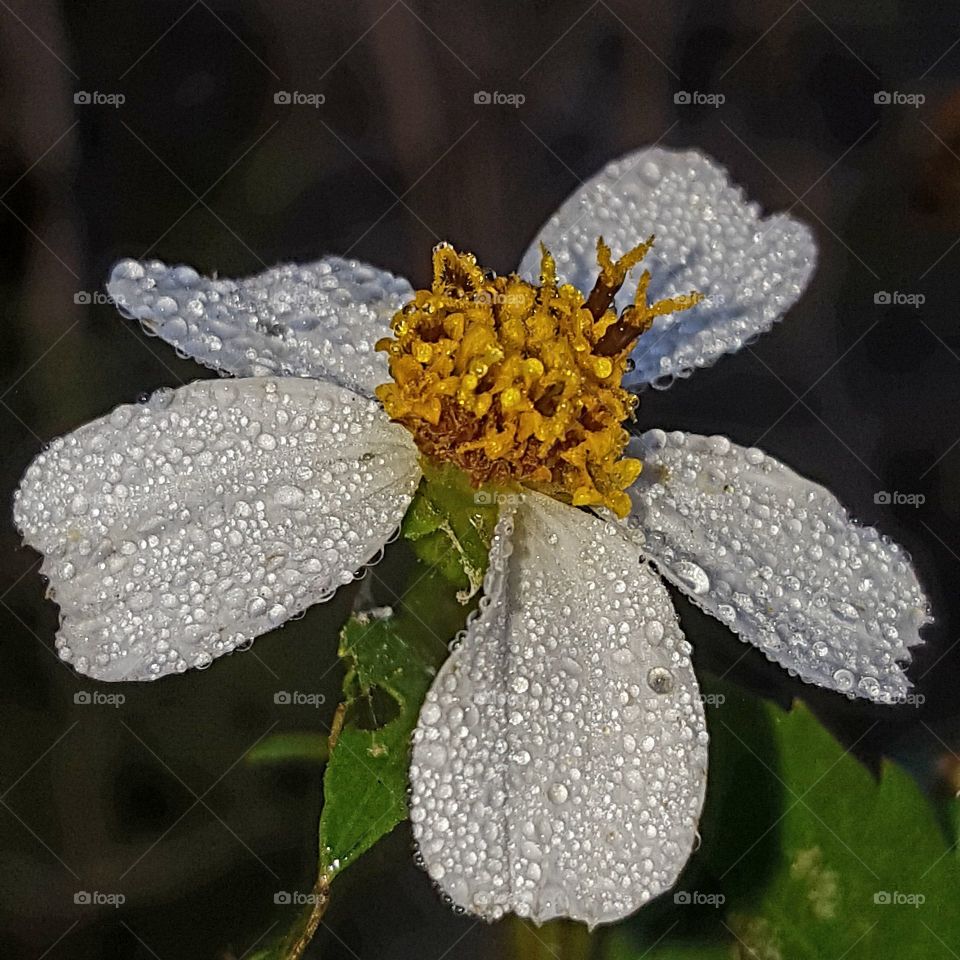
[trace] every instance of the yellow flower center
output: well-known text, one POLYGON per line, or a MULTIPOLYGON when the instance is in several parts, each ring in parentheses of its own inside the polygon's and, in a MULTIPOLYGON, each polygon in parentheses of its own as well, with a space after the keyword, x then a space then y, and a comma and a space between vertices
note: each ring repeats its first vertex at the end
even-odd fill
POLYGON ((433 461, 454 463, 476 484, 525 485, 576 506, 606 506, 622 517, 630 510, 626 490, 640 474, 641 462, 622 456, 629 437, 622 423, 633 416, 636 398, 621 385, 633 345, 659 315, 688 308, 703 298, 696 293, 647 304, 648 270, 639 281, 634 303, 617 316, 612 303, 628 272, 654 244, 652 236, 615 262, 601 237, 596 248, 600 274, 588 297, 569 284, 558 285, 553 257, 542 247, 540 285, 531 284, 514 275, 499 277, 478 267, 475 257, 442 244, 434 249, 432 289, 420 291, 391 321, 394 337, 380 340, 376 349, 388 352, 391 381, 375 390, 390 418, 409 429, 422 453, 433 461))

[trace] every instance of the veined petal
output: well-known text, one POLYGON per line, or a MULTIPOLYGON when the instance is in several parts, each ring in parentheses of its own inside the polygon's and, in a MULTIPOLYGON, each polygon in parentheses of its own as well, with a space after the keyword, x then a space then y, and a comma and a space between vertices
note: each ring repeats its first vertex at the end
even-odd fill
POLYGON ((143 405, 126 405, 52 443, 27 469, 15 498, 13 516, 27 543, 45 554, 41 571, 49 580, 49 595, 60 605, 59 653, 79 671, 101 680, 146 680, 204 665, 329 596, 382 547, 401 520, 419 477, 416 451, 405 430, 389 423, 376 404, 338 386, 307 380, 260 378, 196 382, 175 391, 159 391, 143 405))
POLYGON ((617 298, 620 310, 632 301, 637 279, 644 268, 651 270, 650 300, 698 291, 707 299, 691 309, 658 317, 649 331, 641 337, 633 355, 636 366, 628 382, 662 387, 741 348, 748 340, 767 330, 793 305, 807 285, 815 265, 816 245, 808 227, 784 214, 761 218, 758 204, 749 202, 740 188, 730 183, 726 170, 699 152, 653 148, 636 151, 611 163, 568 198, 546 224, 524 256, 519 273, 535 277, 540 263, 539 242, 543 242, 555 256, 560 277, 588 292, 597 277, 596 239, 602 235, 617 257, 654 233, 656 243, 641 266, 634 269, 617 298))
POLYGON ((618 920, 672 885, 691 852, 705 788, 707 755, 704 716, 688 651, 665 588, 614 528, 593 516, 538 494, 526 493, 519 508, 504 507, 496 531, 480 612, 437 676, 421 710, 413 745, 411 820, 426 870, 453 902, 489 920, 511 911, 541 922, 560 915, 593 924, 618 920))
POLYGON ((373 350, 377 340, 389 334, 389 320, 413 294, 408 281, 358 261, 331 257, 307 264, 279 266, 242 280, 204 278, 188 266, 169 267, 159 261, 122 261, 114 267, 106 288, 123 315, 138 319, 148 333, 157 335, 186 355, 222 373, 243 377, 273 375, 307 377, 328 380, 370 397, 375 387, 389 379, 385 358, 373 350))
POLYGON ((901 700, 911 686, 901 665, 910 659, 909 648, 922 642, 919 629, 930 620, 927 602, 905 550, 872 528, 856 525, 829 490, 804 478, 760 450, 742 448, 725 438, 652 430, 630 443, 628 454, 643 461, 643 471, 631 492, 635 508, 626 523, 642 536, 645 555, 656 562, 661 572, 694 602, 803 680, 876 702, 901 700))

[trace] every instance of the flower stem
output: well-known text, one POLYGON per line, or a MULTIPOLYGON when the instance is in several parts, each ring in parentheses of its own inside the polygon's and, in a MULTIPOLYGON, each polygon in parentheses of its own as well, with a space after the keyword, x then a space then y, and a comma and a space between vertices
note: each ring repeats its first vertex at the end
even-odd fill
POLYGON ((510 937, 512 942, 513 955, 519 960, 588 960, 592 957, 595 944, 594 939, 583 924, 567 920, 556 920, 539 927, 527 920, 512 916, 507 922, 511 925, 510 937))
POLYGON ((294 941, 289 944, 284 955, 284 960, 301 960, 305 950, 310 943, 325 913, 330 901, 330 884, 329 877, 323 872, 318 878, 312 889, 311 905, 310 912, 306 917, 302 928, 294 941))

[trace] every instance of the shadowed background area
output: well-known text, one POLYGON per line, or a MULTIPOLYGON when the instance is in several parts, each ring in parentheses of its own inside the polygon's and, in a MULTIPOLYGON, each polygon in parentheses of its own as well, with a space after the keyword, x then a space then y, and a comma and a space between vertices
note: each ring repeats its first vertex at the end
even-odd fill
MULTIPOLYGON (((905 763, 935 795, 960 788, 958 708, 960 601, 953 586, 960 564, 960 353, 955 280, 960 261, 960 45, 951 11, 937 4, 822 0, 656 4, 616 0, 449 4, 419 0, 358 0, 354 3, 168 2, 138 4, 0 0, 0 244, 4 334, 0 417, 4 438, 0 495, 7 504, 25 467, 45 442, 145 393, 210 375, 120 317, 104 298, 103 281, 116 258, 150 256, 233 277, 331 252, 361 258, 426 284, 432 245, 445 238, 498 271, 510 271, 543 221, 575 187, 612 157, 646 144, 699 148, 716 158, 766 211, 788 210, 811 225, 820 245, 820 266, 805 297, 770 335, 667 391, 643 394, 639 424, 727 435, 767 450, 832 489, 857 517, 899 540, 914 557, 938 618, 911 671, 924 704, 882 709, 802 686, 682 600, 678 603, 698 668, 785 702, 798 695, 868 764, 886 752, 905 763), (480 90, 512 95, 512 103, 477 103, 480 90)), ((272 934, 275 892, 310 889, 322 771, 304 767, 263 770, 242 759, 254 744, 276 730, 327 730, 339 692, 336 636, 358 586, 207 671, 149 685, 96 686, 59 662, 53 647, 58 609, 44 600, 37 555, 20 545, 6 509, 0 537, 3 702, 0 711, 1 954, 6 958, 239 958, 272 934), (75 904, 76 891, 123 892, 123 907, 75 904), (275 704, 283 689, 324 694, 319 707, 275 704)), ((342 878, 312 955, 325 957, 502 957, 508 928, 486 926, 450 912, 414 863, 404 825, 342 878)), ((390 598, 390 557, 376 587, 390 598)))

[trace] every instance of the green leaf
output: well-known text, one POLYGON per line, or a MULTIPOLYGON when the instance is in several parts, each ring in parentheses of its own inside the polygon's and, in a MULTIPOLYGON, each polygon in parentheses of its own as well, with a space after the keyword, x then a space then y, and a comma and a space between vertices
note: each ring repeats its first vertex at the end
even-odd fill
POLYGON ((448 653, 448 644, 462 627, 472 607, 456 595, 445 570, 420 561, 415 565, 412 582, 394 613, 388 617, 354 614, 341 633, 339 653, 347 666, 343 704, 338 708, 330 738, 331 751, 324 782, 325 799, 320 822, 320 871, 331 879, 407 816, 407 791, 410 741, 425 694, 448 653))
POLYGON ((468 604, 481 584, 498 511, 496 496, 476 491, 459 469, 424 466, 424 477, 403 523, 403 533, 419 558, 398 609, 389 616, 355 614, 341 632, 339 654, 348 667, 343 687, 345 698, 336 714, 330 738, 330 757, 324 779, 324 804, 320 821, 320 874, 331 879, 405 818, 410 740, 425 694, 448 653, 448 644, 462 627, 471 608, 468 604), (455 595, 452 586, 462 587, 455 595))
POLYGON ((650 960, 676 960, 690 956, 748 958, 868 958, 892 956, 902 959, 950 956, 941 943, 960 943, 960 865, 937 821, 933 806, 908 773, 886 761, 878 780, 833 738, 804 704, 796 701, 789 712, 732 687, 703 677, 711 739, 707 801, 700 827, 703 842, 674 888, 608 937, 604 954, 611 960, 643 955, 650 960), (678 893, 691 903, 675 902, 678 893))
POLYGON ((319 765, 325 762, 328 756, 328 738, 324 734, 309 731, 275 733, 261 741, 248 752, 245 757, 246 762, 253 764, 267 764, 297 762, 315 764, 319 765))
MULTIPOLYGON (((779 750, 779 767, 767 772, 768 782, 775 779, 782 791, 784 807, 781 822, 770 825, 777 835, 779 851, 770 878, 753 901, 730 904, 730 926, 745 953, 803 958, 841 955, 850 960, 895 954, 901 960, 941 955, 942 942, 960 943, 960 909, 957 904, 960 870, 937 823, 932 806, 908 773, 885 761, 878 781, 839 745, 806 707, 797 703, 788 714, 768 706, 779 750)), ((733 734, 749 752, 748 732, 736 730, 733 734)))
POLYGON ((460 598, 464 603, 480 589, 486 568, 490 542, 498 514, 498 500, 505 494, 494 487, 473 488, 465 473, 451 465, 433 465, 423 462, 424 476, 403 522, 402 533, 411 543, 418 557, 428 565, 436 568, 461 591, 460 598))
MULTIPOLYGON (((328 756, 324 779, 324 802, 319 825, 319 867, 311 903, 298 913, 287 934, 257 955, 264 960, 300 960, 328 906, 332 880, 407 816, 407 787, 411 737, 426 692, 448 654, 448 644, 463 627, 483 578, 498 511, 499 495, 475 490, 459 471, 428 467, 401 528, 416 557, 409 583, 396 608, 354 614, 340 633, 339 654, 347 668, 343 685, 344 699, 336 711, 328 742, 328 756)), ((319 751, 311 736, 282 735, 266 743, 256 759, 274 761, 319 751)))
MULTIPOLYGON (((379 620, 355 614, 342 630, 339 653, 350 664, 344 687, 346 698, 337 711, 331 736, 331 755, 324 781, 325 800, 320 821, 320 867, 332 878, 406 817, 406 793, 409 740, 422 702, 446 645, 436 642, 433 657, 426 651, 422 636, 424 629, 407 610, 389 618, 379 620)), ((425 582, 440 576, 427 574, 425 582)))

